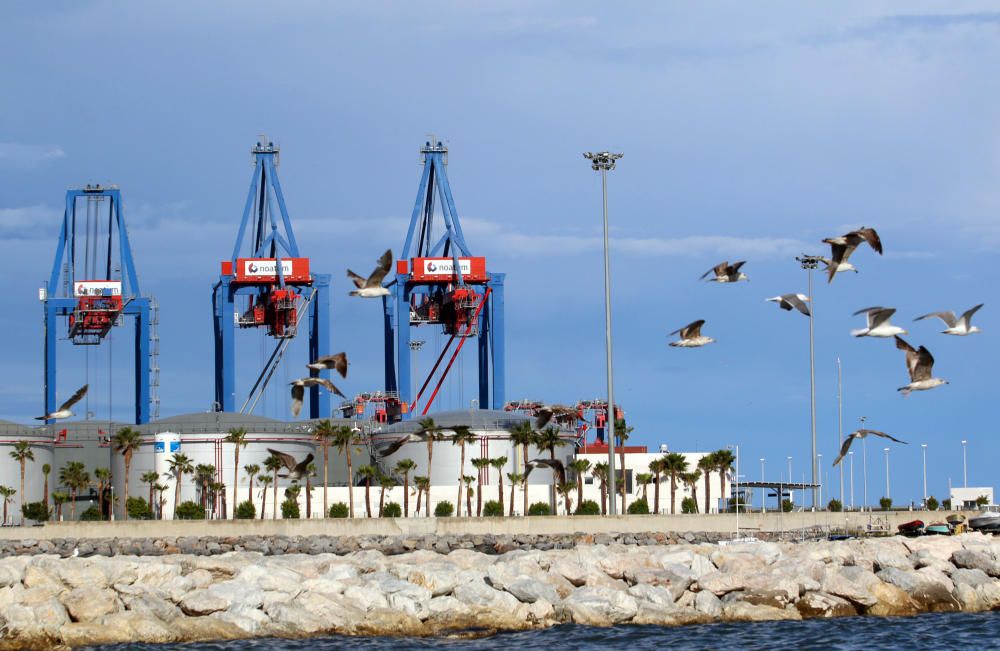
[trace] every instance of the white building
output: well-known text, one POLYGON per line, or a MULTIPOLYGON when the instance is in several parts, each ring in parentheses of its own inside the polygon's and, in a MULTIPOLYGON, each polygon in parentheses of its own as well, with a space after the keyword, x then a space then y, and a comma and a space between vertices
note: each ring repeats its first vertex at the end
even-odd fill
POLYGON ((992 487, 953 487, 950 491, 950 496, 952 508, 957 510, 964 509, 978 509, 977 500, 981 497, 985 497, 987 501, 987 505, 991 505, 995 504, 994 497, 994 491, 992 487))

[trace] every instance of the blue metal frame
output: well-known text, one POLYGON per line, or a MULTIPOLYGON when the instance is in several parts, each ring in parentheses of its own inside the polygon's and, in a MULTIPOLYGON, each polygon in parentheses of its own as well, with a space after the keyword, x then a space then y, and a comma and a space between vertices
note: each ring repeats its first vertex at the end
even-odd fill
MULTIPOLYGON (((286 287, 281 264, 282 257, 301 258, 276 170, 279 148, 270 142, 258 142, 251 152, 254 157, 254 170, 231 259, 234 273, 238 257, 275 258, 279 287, 286 287), (249 232, 249 246, 243 248, 249 232)), ((269 290, 271 283, 257 285, 244 283, 234 284, 234 274, 220 274, 219 281, 214 285, 212 298, 215 345, 215 410, 230 412, 236 411, 235 326, 237 296, 257 296, 269 290)), ((317 293, 308 308, 309 361, 330 354, 330 274, 314 274, 310 268, 311 283, 290 283, 313 287, 317 293)), ((331 415, 330 393, 315 386, 308 391, 310 418, 325 418, 331 415)), ((320 377, 329 377, 329 370, 319 372, 320 377)))
MULTIPOLYGON (((439 141, 433 144, 429 141, 420 149, 424 159, 423 171, 405 241, 399 259, 407 261, 415 257, 452 257, 460 285, 464 285, 458 257, 472 255, 466 243, 446 172, 448 148, 439 141), (439 201, 445 230, 438 240, 432 241, 435 207, 439 201)), ((412 394, 409 305, 412 296, 429 293, 430 286, 412 282, 412 273, 397 274, 391 286, 392 295, 383 299, 385 343, 385 386, 387 391, 396 391, 404 403, 411 404, 414 398, 412 394)), ((480 328, 478 336, 478 351, 479 409, 503 409, 505 402, 504 273, 489 273, 486 285, 492 292, 480 316, 480 328)))
MULTIPOLYGON (((123 213, 120 189, 112 187, 89 186, 85 188, 68 190, 66 194, 64 215, 54 261, 43 304, 45 336, 44 351, 44 390, 45 414, 51 413, 60 404, 56 401, 58 317, 71 315, 78 303, 73 291, 77 271, 75 261, 77 229, 76 224, 78 198, 103 197, 109 200, 109 221, 106 265, 102 272, 104 279, 112 280, 116 270, 112 268, 114 239, 117 234, 117 254, 123 272, 121 276, 123 307, 122 315, 135 317, 134 369, 135 379, 135 424, 148 423, 150 416, 150 313, 151 299, 141 295, 134 261, 123 213)), ((88 281, 99 278, 83 278, 88 281)))

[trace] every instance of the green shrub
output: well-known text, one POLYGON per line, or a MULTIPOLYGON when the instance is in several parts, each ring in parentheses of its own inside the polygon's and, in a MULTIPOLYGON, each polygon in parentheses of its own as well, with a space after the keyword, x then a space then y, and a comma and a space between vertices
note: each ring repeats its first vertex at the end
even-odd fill
POLYGON ((148 520, 152 518, 152 511, 146 500, 141 497, 129 497, 126 506, 126 510, 130 519, 141 520, 148 520))
POLYGON ((448 501, 442 501, 437 504, 434 510, 435 517, 451 517, 454 512, 454 506, 448 501))
POLYGON ((831 499, 828 504, 828 510, 832 512, 843 512, 843 506, 839 499, 831 499))
POLYGON ((987 506, 989 503, 989 499, 986 495, 982 495, 976 498, 976 506, 987 506))
POLYGON ((101 521, 102 517, 99 509, 96 505, 92 505, 82 512, 79 519, 82 521, 101 521))
POLYGON ((887 511, 891 509, 892 505, 892 499, 888 497, 883 497, 879 499, 879 503, 880 507, 883 511, 887 511))
POLYGON ((941 508, 945 510, 951 510, 952 508, 952 502, 950 498, 945 498, 947 499, 942 500, 940 504, 941 508))
POLYGON ((175 518, 179 520, 201 520, 205 519, 205 510, 199 503, 192 501, 185 501, 178 505, 175 511, 175 518))
POLYGON ((934 511, 938 510, 939 506, 940 506, 938 500, 933 496, 929 496, 926 501, 926 506, 928 510, 934 511))
POLYGON ((282 502, 281 507, 282 518, 287 519, 300 519, 300 511, 298 503, 299 502, 287 499, 282 502))
POLYGON ((698 507, 696 501, 693 497, 686 497, 682 499, 681 506, 682 513, 688 514, 697 513, 698 511, 698 507))
POLYGON ((384 505, 383 511, 383 517, 390 518, 397 518, 402 516, 402 510, 401 506, 397 503, 393 502, 389 502, 384 505))
POLYGON ((504 515, 503 508, 499 502, 495 500, 488 500, 483 507, 483 517, 501 517, 504 515))
POLYGON ((235 519, 255 519, 256 515, 256 509, 254 504, 251 501, 247 500, 242 502, 236 507, 235 514, 235 519))
POLYGON ((22 512, 25 518, 36 521, 43 522, 48 520, 50 516, 50 512, 48 506, 43 502, 39 501, 26 504, 22 506, 22 512))
POLYGON ((329 517, 334 518, 347 518, 349 515, 349 508, 344 502, 336 502, 329 508, 329 517))
POLYGON ((552 514, 548 503, 539 501, 531 504, 528 510, 528 516, 546 516, 552 514))
POLYGON ((647 501, 643 499, 639 499, 634 501, 629 505, 627 510, 629 514, 648 514, 650 513, 647 501))
POLYGON ((596 501, 590 500, 585 500, 579 504, 575 512, 576 515, 600 515, 600 506, 596 501))
POLYGON ((794 507, 794 503, 789 499, 783 499, 782 502, 782 512, 789 512, 793 511, 794 507))

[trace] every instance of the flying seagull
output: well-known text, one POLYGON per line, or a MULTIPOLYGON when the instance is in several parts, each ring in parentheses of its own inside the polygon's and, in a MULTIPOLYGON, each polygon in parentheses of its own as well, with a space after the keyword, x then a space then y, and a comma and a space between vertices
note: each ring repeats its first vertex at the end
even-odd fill
POLYGON ((671 347, 700 347, 715 341, 713 338, 701 335, 701 328, 706 321, 702 319, 691 323, 686 326, 671 333, 669 335, 679 334, 681 339, 669 343, 671 347))
POLYGON ((858 337, 864 337, 864 336, 885 338, 902 334, 909 334, 906 330, 894 325, 889 322, 890 317, 896 312, 896 308, 878 307, 869 307, 857 311, 852 315, 856 316, 862 314, 867 314, 867 328, 852 330, 851 335, 858 337))
POLYGON ((700 279, 703 280, 707 278, 710 282, 727 283, 731 283, 750 279, 739 270, 747 261, 740 261, 734 262, 731 266, 727 261, 723 261, 702 275, 700 279), (708 278, 710 276, 714 277, 708 278))
POLYGON ((35 420, 57 420, 69 418, 74 415, 70 408, 84 397, 88 390, 89 384, 85 384, 79 389, 55 411, 47 415, 39 417, 35 417, 35 420))
POLYGON ((346 353, 342 352, 336 354, 322 357, 320 357, 306 366, 312 370, 316 370, 333 369, 340 374, 342 378, 346 378, 348 363, 346 353))
POLYGON ((304 396, 305 388, 319 385, 324 387, 331 392, 342 397, 346 400, 346 396, 329 380, 325 378, 313 377, 296 379, 290 383, 291 388, 292 410, 293 417, 297 417, 302 407, 304 396))
POLYGON ((881 241, 875 229, 863 227, 838 237, 827 238, 822 241, 831 245, 831 257, 829 261, 822 259, 827 266, 828 282, 832 282, 835 274, 839 272, 851 270, 857 272, 856 268, 847 259, 862 242, 867 242, 880 256, 883 252, 881 241))
POLYGON ((268 453, 281 460, 288 472, 289 473, 277 476, 280 478, 288 478, 296 482, 310 474, 307 468, 314 458, 314 454, 310 453, 300 462, 296 463, 295 458, 289 454, 269 448, 267 448, 268 453))
POLYGON ((889 439, 897 443, 908 444, 907 442, 898 439, 886 433, 880 431, 867 429, 860 429, 847 436, 842 445, 838 456, 833 463, 835 467, 847 454, 854 440, 866 438, 869 434, 889 439))
POLYGON ((941 333, 952 335, 961 336, 981 332, 980 328, 970 325, 972 316, 985 304, 978 304, 962 314, 960 318, 957 319, 952 311, 930 313, 916 318, 915 321, 921 320, 931 317, 938 317, 949 327, 941 333))
POLYGON ((569 407, 557 404, 555 405, 545 405, 539 408, 536 413, 535 429, 542 429, 553 419, 560 425, 575 426, 578 420, 583 420, 575 407, 569 407))
POLYGON ((895 335, 896 347, 906 352, 906 364, 911 380, 909 384, 898 389, 905 397, 912 391, 928 390, 950 382, 939 378, 932 377, 932 371, 934 359, 930 352, 922 345, 918 350, 899 337, 895 335))
POLYGON ((349 269, 347 271, 348 277, 352 279, 357 289, 350 292, 350 296, 357 296, 369 298, 389 295, 389 290, 381 285, 383 279, 391 268, 393 256, 390 248, 379 258, 377 267, 375 269, 367 279, 360 276, 349 269))
POLYGON ((776 302, 781 309, 789 311, 795 309, 809 317, 811 313, 809 307, 806 303, 812 299, 803 294, 785 294, 765 299, 767 302, 776 302))
POLYGON ((559 484, 564 484, 566 479, 564 466, 562 462, 556 459, 537 458, 530 461, 526 464, 526 469, 524 475, 525 482, 528 476, 534 469, 541 466, 550 468, 557 479, 559 484))
POLYGON ((403 445, 413 442, 427 442, 429 439, 440 440, 440 434, 428 431, 419 430, 382 446, 377 446, 379 452, 382 457, 388 457, 400 449, 403 445))

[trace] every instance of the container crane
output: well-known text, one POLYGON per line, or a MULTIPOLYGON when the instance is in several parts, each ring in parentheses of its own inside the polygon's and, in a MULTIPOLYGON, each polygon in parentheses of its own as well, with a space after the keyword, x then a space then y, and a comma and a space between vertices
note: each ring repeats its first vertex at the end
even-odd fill
MULTIPOLYGON (((232 412, 237 410, 236 385, 235 328, 261 328, 276 341, 274 349, 239 409, 240 413, 251 413, 280 363, 304 316, 308 322, 308 362, 329 354, 330 326, 329 274, 312 274, 308 258, 300 255, 277 174, 280 148, 263 136, 251 150, 254 169, 234 248, 230 259, 223 261, 218 282, 213 286, 213 318, 215 337, 215 410, 232 412)), ((309 413, 311 418, 330 417, 330 396, 315 385, 309 389, 309 413)), ((329 370, 321 370, 319 376, 328 377, 329 370)))
POLYGON ((127 232, 120 189, 116 186, 94 184, 66 192, 64 214, 49 282, 38 293, 43 304, 45 336, 44 353, 44 413, 49 414, 56 408, 57 342, 61 331, 66 333, 66 339, 76 346, 98 346, 127 316, 135 319, 134 364, 134 382, 135 424, 143 424, 158 416, 158 338, 156 334, 157 308, 152 297, 141 295, 134 259, 127 232), (58 328, 59 317, 66 317, 66 330, 58 328))

